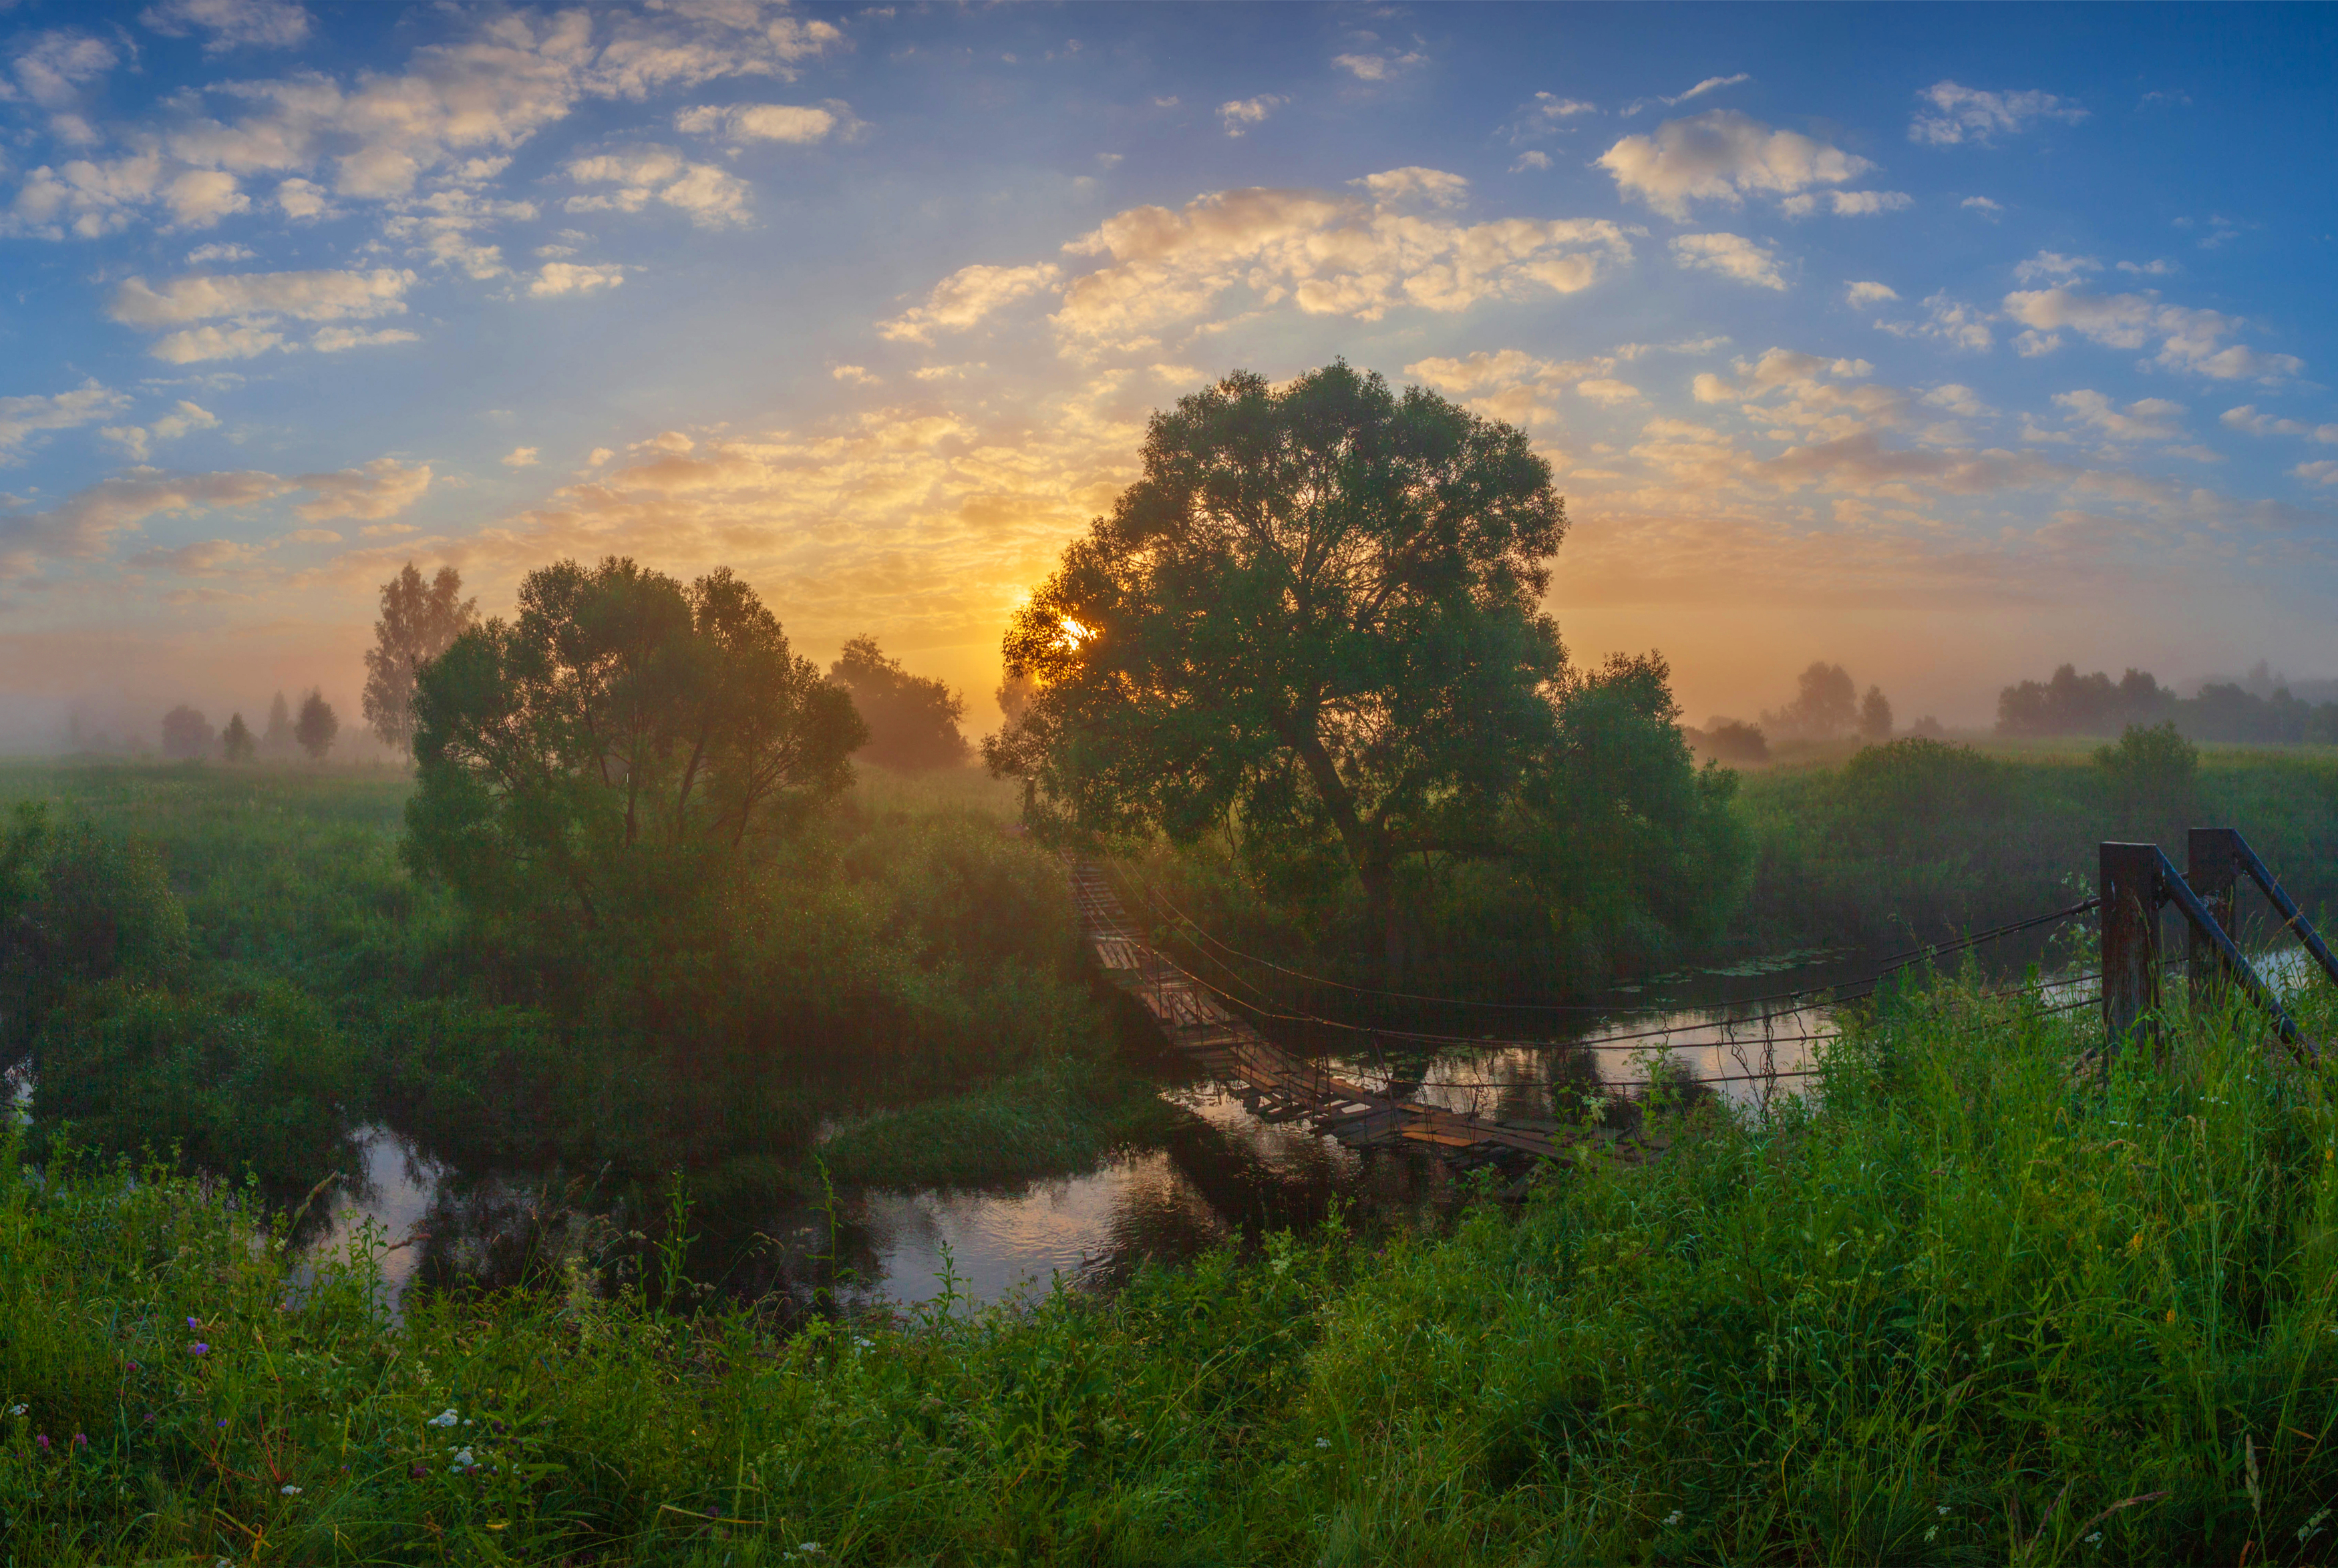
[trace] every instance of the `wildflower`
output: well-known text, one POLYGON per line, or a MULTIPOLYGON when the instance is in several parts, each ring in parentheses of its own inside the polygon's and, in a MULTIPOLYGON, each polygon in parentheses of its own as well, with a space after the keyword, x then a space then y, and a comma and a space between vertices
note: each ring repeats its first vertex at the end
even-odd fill
POLYGON ((459 1418, 457 1411, 450 1407, 438 1416, 428 1419, 425 1425, 436 1427, 452 1427, 458 1423, 459 1418))
POLYGON ((470 1448, 467 1446, 458 1451, 454 1456, 454 1461, 450 1473, 459 1474, 466 1468, 476 1467, 476 1460, 470 1448))
POLYGON ((85 1434, 76 1433, 73 1440, 73 1446, 77 1448, 87 1447, 89 1440, 85 1434))
POLYGON ((2087 1543, 2091 1545, 2099 1546, 2103 1537, 2103 1532, 2097 1531, 2086 1537, 2087 1543))
POLYGON ((1331 1446, 1331 1440, 1327 1437, 1320 1437, 1315 1440, 1315 1446, 1319 1449, 1329 1449, 1331 1446))
POLYGON ((425 1466, 417 1463, 409 1467, 410 1477, 418 1480, 424 1478, 427 1473, 425 1466))
POLYGON ((1928 1529, 1921 1539, 1926 1544, 1931 1544, 1936 1540, 1940 1527, 1936 1524, 1928 1529))
POLYGON ((854 1344, 857 1348, 869 1348, 873 1347, 873 1341, 864 1338, 855 1338, 854 1344))
POLYGON ((1936 1514, 1941 1516, 1946 1516, 1950 1511, 1947 1505, 1938 1505, 1936 1508, 1936 1514))
POLYGON ((1683 1521, 1684 1514, 1682 1510, 1675 1509, 1664 1519, 1663 1524, 1664 1528, 1677 1528, 1683 1521))
POLYGON ((288 1484, 280 1487, 280 1494, 289 1497, 299 1496, 303 1490, 300 1485, 288 1484))
POLYGON ((192 1346, 192 1354, 198 1357, 207 1356, 211 1348, 207 1343, 198 1342, 192 1346))
POLYGON ((199 1329, 200 1323, 198 1318, 191 1316, 186 1318, 187 1328, 192 1332, 199 1329))
MULTIPOLYGON (((25 1404, 19 1403, 9 1407, 8 1414, 12 1416, 22 1416, 26 1413, 27 1407, 25 1404)), ((2337 1328, 2333 1332, 2338 1332, 2337 1328)))
POLYGON ((36 1446, 45 1452, 51 1446, 49 1437, 44 1434, 38 1434, 35 1438, 36 1446))

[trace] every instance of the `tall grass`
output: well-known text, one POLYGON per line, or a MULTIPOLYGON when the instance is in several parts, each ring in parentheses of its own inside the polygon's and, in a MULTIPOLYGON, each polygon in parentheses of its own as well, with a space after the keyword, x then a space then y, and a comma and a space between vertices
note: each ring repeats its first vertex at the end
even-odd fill
MULTIPOLYGON (((746 1308, 663 1313, 656 1283, 604 1298, 556 1273, 516 1294, 423 1300, 396 1327, 372 1303, 368 1257, 300 1279, 231 1192, 111 1169, 25 1171, 0 1147, 0 1534, 25 1564, 177 1561, 991 1563, 2136 1563, 2328 1561, 2337 1472, 2337 1127, 2325 1072, 2290 1065, 2247 1012, 2173 1008, 2163 1052, 2129 1048, 2103 1067, 2093 1022, 1946 982, 1897 995, 1832 1052, 1821 1096, 1751 1122, 1699 1108, 1652 1167, 1548 1169, 1520 1213, 1484 1202, 1449 1237, 1276 1236, 1259 1255, 1146 1270, 1109 1298, 1061 1289, 1017 1306, 790 1326, 746 1308)), ((2338 1019, 2326 987, 2300 1004, 2317 1035, 2338 1019)))

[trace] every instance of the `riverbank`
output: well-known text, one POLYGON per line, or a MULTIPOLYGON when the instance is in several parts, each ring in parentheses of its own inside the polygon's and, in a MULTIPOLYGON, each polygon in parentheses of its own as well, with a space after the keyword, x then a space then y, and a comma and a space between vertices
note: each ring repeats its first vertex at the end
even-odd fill
MULTIPOLYGON (((666 1311, 667 1229, 638 1284, 604 1298, 572 1274, 493 1297, 442 1293, 385 1323, 366 1250, 296 1288, 287 1251, 254 1244, 240 1196, 152 1173, 22 1170, 13 1143, 0 1157, 0 1524, 18 1563, 76 1564, 164 1558, 329 1562, 1411 1563, 2318 1561, 2329 1540, 2338 1418, 2338 1125, 2323 1075, 2281 1065, 2254 1018, 2225 1014, 2180 1026, 2167 1071, 2133 1050, 2098 1076, 2088 1012, 2051 1014, 1952 985, 1898 999, 1831 1053, 1820 1096, 1752 1120, 1696 1109, 1668 1158, 1643 1170, 1549 1170, 1518 1213, 1482 1204, 1451 1235, 1358 1241, 1338 1226, 1135 1276, 1109 1296, 1061 1289, 1017 1307, 969 1310, 953 1302, 783 1330, 752 1308, 666 1311)), ((2338 1020, 2326 986, 2300 1001, 2317 1036, 2338 1020)))

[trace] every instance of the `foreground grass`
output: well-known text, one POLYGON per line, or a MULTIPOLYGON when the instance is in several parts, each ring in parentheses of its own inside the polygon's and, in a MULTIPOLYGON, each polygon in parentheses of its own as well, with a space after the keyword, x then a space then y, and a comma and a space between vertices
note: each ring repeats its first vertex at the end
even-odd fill
POLYGON ((368 1257, 304 1279, 223 1193, 117 1172, 25 1171, 0 1148, 0 1536, 13 1563, 250 1562, 1071 1563, 2116 1563, 2325 1561, 2338 1426, 2338 1128, 2323 1078, 2278 1066, 2245 1016, 2186 1024, 2166 1071, 2130 1051, 2107 1077, 2074 1071, 2091 1025, 1950 987, 1901 1000, 1835 1054, 1822 1102, 1756 1125, 1709 1119, 1649 1170, 1551 1171, 1521 1214, 1478 1207, 1453 1235, 1365 1248, 1336 1231, 1144 1274, 1109 1298, 1061 1290, 1017 1308, 785 1328, 748 1310, 669 1316, 638 1290, 602 1300, 571 1279, 508 1297, 425 1300, 396 1327, 372 1309, 368 1257))

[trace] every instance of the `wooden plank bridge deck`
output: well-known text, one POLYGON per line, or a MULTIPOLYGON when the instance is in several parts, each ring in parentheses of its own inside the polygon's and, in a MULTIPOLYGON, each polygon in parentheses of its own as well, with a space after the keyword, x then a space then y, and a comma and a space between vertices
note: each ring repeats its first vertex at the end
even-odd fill
POLYGON ((1149 944, 1099 868, 1085 860, 1070 866, 1071 888, 1085 936, 1106 976, 1145 1011, 1174 1048, 1196 1059, 1221 1080, 1240 1084, 1244 1102, 1268 1122, 1302 1121, 1353 1147, 1413 1145, 1471 1165, 1518 1155, 1578 1160, 1596 1152, 1625 1161, 1645 1160, 1659 1151, 1655 1142, 1607 1131, 1574 1129, 1546 1122, 1530 1125, 1415 1102, 1337 1075, 1324 1063, 1291 1053, 1274 1043, 1149 944))

